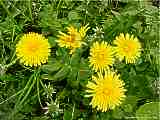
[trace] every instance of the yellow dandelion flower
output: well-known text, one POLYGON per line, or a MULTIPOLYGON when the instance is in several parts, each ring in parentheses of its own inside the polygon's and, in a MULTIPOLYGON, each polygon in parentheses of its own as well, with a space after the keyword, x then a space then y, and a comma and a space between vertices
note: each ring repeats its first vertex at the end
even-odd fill
POLYGON ((47 39, 40 34, 32 32, 28 33, 30 34, 25 34, 25 35, 21 37, 20 41, 17 43, 16 48, 16 52, 17 56, 20 60, 21 63, 24 63, 24 65, 29 66, 37 66, 47 62, 48 61, 48 57, 50 54, 50 46, 47 39))
POLYGON ((117 38, 116 36, 116 40, 114 42, 115 46, 116 44, 115 50, 119 59, 121 60, 125 59, 126 63, 135 63, 136 60, 139 56, 140 58, 141 50, 141 45, 136 36, 135 38, 133 35, 129 35, 128 32, 125 36, 122 32, 117 38))
POLYGON ((72 26, 71 26, 66 29, 68 30, 67 34, 60 32, 59 39, 60 40, 57 40, 58 45, 61 47, 65 47, 69 49, 70 49, 70 54, 71 54, 77 49, 75 48, 80 48, 82 44, 84 44, 83 40, 82 42, 84 36, 85 36, 88 29, 90 29, 86 26, 82 26, 78 32, 77 29, 72 26))
POLYGON ((93 45, 90 50, 90 58, 89 56, 90 67, 93 67, 93 70, 97 71, 95 72, 100 71, 100 72, 104 71, 110 67, 108 66, 111 66, 112 65, 114 61, 113 56, 114 53, 112 47, 105 42, 100 42, 102 43, 96 42, 94 43, 93 44, 93 45))
POLYGON ((59 46, 61 47, 65 47, 70 49, 71 50, 70 54, 72 54, 74 52, 75 48, 80 48, 81 44, 82 44, 81 37, 80 33, 76 30, 78 29, 76 29, 72 26, 67 28, 68 30, 68 34, 67 34, 60 32, 59 38, 58 42, 57 40, 59 46))
POLYGON ((99 110, 103 112, 105 112, 110 109, 114 109, 115 107, 120 105, 124 99, 125 97, 125 93, 126 89, 124 88, 124 84, 125 85, 123 81, 119 79, 119 75, 118 75, 113 72, 109 71, 105 71, 104 77, 101 73, 98 73, 98 76, 92 76, 92 82, 89 81, 87 85, 88 90, 86 90, 89 95, 85 95, 92 98, 90 105, 91 104, 93 108, 97 108, 97 110, 99 110))

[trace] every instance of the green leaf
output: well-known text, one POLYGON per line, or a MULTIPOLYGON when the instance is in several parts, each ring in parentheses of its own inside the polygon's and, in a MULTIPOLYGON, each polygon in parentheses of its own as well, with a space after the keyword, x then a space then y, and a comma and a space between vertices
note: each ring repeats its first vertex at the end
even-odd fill
POLYGON ((136 76, 136 72, 134 68, 132 66, 130 69, 129 75, 132 76, 136 76))
POLYGON ((18 79, 16 78, 14 78, 16 77, 10 74, 7 75, 7 74, 4 75, 0 76, 0 80, 5 81, 14 81, 18 79))
POLYGON ((138 97, 134 96, 128 96, 125 98, 124 105, 125 105, 129 104, 133 106, 133 107, 136 106, 137 102, 139 99, 138 97))
POLYGON ((50 118, 46 116, 42 116, 40 117, 33 117, 32 120, 48 120, 50 118))
POLYGON ((136 71, 140 72, 145 71, 148 67, 149 64, 148 64, 144 62, 138 65, 136 65, 136 71))
POLYGON ((57 62, 53 64, 44 65, 42 66, 42 70, 47 73, 50 72, 54 72, 59 70, 62 66, 63 65, 59 62, 57 62))
POLYGON ((127 118, 134 117, 133 111, 134 113, 134 106, 135 108, 138 100, 138 97, 134 96, 127 96, 125 100, 121 106, 120 107, 116 107, 113 111, 113 114, 112 114, 115 119, 122 119, 127 118))
POLYGON ((70 12, 69 12, 68 16, 69 20, 76 20, 81 18, 77 11, 72 11, 70 12))
POLYGON ((81 58, 80 53, 81 52, 78 48, 72 56, 70 61, 71 65, 71 66, 75 67, 79 67, 80 58, 80 56, 81 58))
POLYGON ((111 120, 112 118, 111 119, 112 115, 111 117, 111 111, 107 111, 109 112, 100 112, 98 118, 97 116, 97 120, 111 120))
POLYGON ((123 106, 123 110, 126 112, 132 112, 133 110, 133 106, 131 104, 127 104, 123 106))
POLYGON ((55 47, 56 45, 56 40, 57 38, 50 36, 48 38, 48 42, 50 43, 51 47, 55 47))
POLYGON ((158 120, 160 117, 159 110, 160 106, 160 102, 150 102, 152 103, 147 103, 141 106, 140 107, 136 112, 136 116, 137 120, 158 120))
POLYGON ((63 67, 56 73, 52 76, 50 76, 50 79, 53 80, 60 80, 64 79, 67 75, 69 71, 69 68, 66 66, 63 67))
POLYGON ((87 84, 88 80, 88 79, 90 76, 91 72, 89 68, 88 61, 86 61, 82 59, 80 65, 80 71, 79 69, 78 79, 80 80, 80 84, 84 86, 87 84))
POLYGON ((115 119, 122 119, 125 115, 123 111, 123 110, 118 107, 116 107, 113 111, 113 113, 112 114, 115 119))
POLYGON ((65 110, 64 113, 63 120, 71 120, 72 118, 72 112, 67 110, 65 110))

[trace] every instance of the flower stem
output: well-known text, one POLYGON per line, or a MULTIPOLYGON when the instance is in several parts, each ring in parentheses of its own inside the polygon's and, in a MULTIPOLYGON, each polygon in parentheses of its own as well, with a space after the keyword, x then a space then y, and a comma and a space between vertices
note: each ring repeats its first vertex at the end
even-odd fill
POLYGON ((10 63, 6 65, 4 65, 5 68, 9 68, 11 66, 15 64, 18 59, 17 58, 10 63))
POLYGON ((1 102, 0 105, 6 102, 19 94, 24 90, 21 90, 19 91, 13 95, 11 96, 7 99, 1 102))

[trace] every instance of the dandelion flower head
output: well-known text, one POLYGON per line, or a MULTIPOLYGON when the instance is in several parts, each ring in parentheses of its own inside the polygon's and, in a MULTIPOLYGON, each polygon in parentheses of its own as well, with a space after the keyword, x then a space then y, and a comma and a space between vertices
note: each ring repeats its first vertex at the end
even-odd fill
POLYGON ((100 71, 104 71, 109 68, 110 65, 111 67, 114 61, 113 57, 113 53, 114 55, 113 49, 109 44, 108 46, 107 42, 104 42, 104 41, 100 43, 98 42, 93 43, 93 45, 90 50, 90 56, 89 58, 90 66, 93 67, 93 70, 97 71, 95 72, 100 71))
POLYGON ((40 34, 32 32, 31 32, 27 34, 25 34, 21 37, 19 42, 17 43, 16 48, 16 54, 21 63, 24 63, 24 65, 29 66, 38 66, 42 64, 47 62, 48 61, 48 57, 50 54, 50 44, 49 44, 47 39, 43 36, 40 34))
POLYGON ((86 34, 86 33, 88 29, 88 27, 86 26, 82 26, 79 31, 74 27, 72 26, 68 27, 67 28, 67 32, 68 30, 67 34, 62 32, 60 32, 59 39, 57 40, 58 44, 60 47, 64 47, 70 49, 70 54, 71 54, 77 49, 75 48, 80 48, 83 43, 84 45, 83 39, 86 34))
POLYGON ((116 46, 115 48, 116 54, 120 60, 121 60, 125 59, 126 63, 135 63, 137 58, 140 57, 141 51, 141 45, 136 36, 135 38, 133 35, 129 35, 128 32, 125 36, 122 32, 117 38, 116 36, 116 41, 115 39, 114 43, 116 46))
POLYGON ((124 99, 125 97, 125 93, 126 89, 124 88, 124 84, 125 85, 123 81, 119 79, 119 75, 116 74, 116 73, 109 71, 105 71, 105 74, 103 75, 100 73, 98 73, 98 76, 92 76, 92 81, 89 81, 87 85, 87 88, 89 89, 86 90, 88 93, 89 94, 85 96, 92 97, 91 103, 92 107, 103 112, 105 112, 110 109, 114 109, 115 107, 120 105, 124 99))

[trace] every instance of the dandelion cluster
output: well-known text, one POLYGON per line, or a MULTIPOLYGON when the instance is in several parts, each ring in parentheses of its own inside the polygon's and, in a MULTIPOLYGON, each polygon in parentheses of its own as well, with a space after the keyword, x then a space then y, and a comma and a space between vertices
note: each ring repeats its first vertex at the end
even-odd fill
POLYGON ((90 66, 98 75, 98 77, 94 76, 93 75, 91 83, 90 80, 87 85, 87 92, 90 95, 86 95, 92 97, 91 104, 93 108, 97 108, 97 110, 104 112, 110 109, 113 109, 121 104, 125 97, 125 93, 126 89, 124 87, 124 82, 119 78, 120 76, 110 70, 112 66, 114 63, 114 58, 116 57, 120 59, 118 60, 123 60, 124 58, 126 63, 135 63, 136 59, 140 57, 141 49, 141 45, 137 38, 132 35, 126 34, 125 36, 122 32, 118 37, 117 36, 115 42, 114 40, 115 47, 113 47, 106 42, 104 42, 104 41, 100 43, 95 41, 90 49, 90 53, 89 60, 90 66))
POLYGON ((115 42, 114 40, 115 47, 113 47, 105 42, 104 41, 100 43, 98 42, 93 43, 93 44, 90 50, 90 54, 89 58, 90 66, 94 68, 92 69, 96 71, 102 71, 100 72, 107 70, 107 67, 108 69, 110 65, 111 67, 114 62, 114 58, 116 57, 120 59, 118 60, 122 60, 125 59, 125 62, 128 63, 135 63, 138 57, 140 57, 141 51, 141 45, 137 38, 132 35, 131 36, 127 33, 125 36, 122 32, 118 37, 117 36, 115 42))
POLYGON ((141 120, 159 118, 159 112, 156 106, 160 106, 160 102, 158 98, 160 95, 160 54, 159 41, 160 36, 158 27, 159 23, 159 0, 148 0, 148 2, 131 2, 135 0, 55 0, 20 0, 0 0, 0 91, 0 120, 14 120, 31 118, 37 120, 45 119, 83 120, 87 119, 108 120, 113 120, 134 119, 141 120), (154 104, 150 106, 148 102, 153 102, 154 104))
MULTIPOLYGON (((114 63, 115 59, 114 58, 116 57, 120 59, 118 60, 125 60, 126 63, 135 63, 138 57, 140 57, 141 51, 141 45, 137 38, 132 35, 126 34, 125 36, 122 32, 119 36, 117 36, 113 43, 114 43, 114 47, 104 41, 98 42, 94 42, 90 49, 90 53, 88 58, 90 65, 89 63, 90 68, 94 71, 92 76, 92 80, 88 82, 87 87, 87 91, 86 89, 87 94, 86 96, 92 97, 92 99, 90 103, 92 107, 103 112, 105 112, 110 109, 114 109, 115 107, 120 105, 123 101, 125 97, 125 83, 120 79, 120 75, 115 72, 114 72, 112 67, 114 63)), ((49 44, 47 39, 40 34, 31 32, 22 36, 16 46, 16 53, 19 60, 20 58, 20 62, 27 66, 38 66, 48 61, 48 57, 50 54, 50 44, 49 44)), ((68 30, 67 34, 62 32, 60 32, 59 38, 57 42, 60 47, 64 47, 69 49, 71 55, 78 47, 79 49, 84 42, 83 40, 89 28, 87 24, 86 26, 83 26, 78 30, 72 26, 68 27, 67 30, 68 30)))

